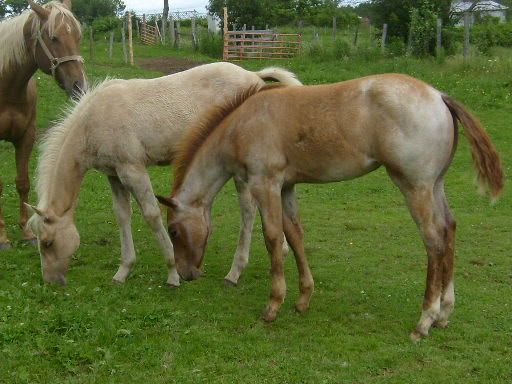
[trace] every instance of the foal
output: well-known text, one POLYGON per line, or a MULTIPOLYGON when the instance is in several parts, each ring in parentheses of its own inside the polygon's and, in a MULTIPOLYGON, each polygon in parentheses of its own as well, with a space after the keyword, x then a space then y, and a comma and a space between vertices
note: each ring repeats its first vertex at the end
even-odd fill
POLYGON ((177 262, 192 270, 200 268, 211 227, 210 212, 214 197, 230 177, 235 177, 256 201, 261 215, 266 246, 271 258, 272 287, 269 302, 263 316, 266 321, 273 321, 284 299, 286 290, 281 247, 283 230, 295 256, 298 269, 300 294, 296 307, 300 313, 308 308, 314 284, 304 251, 303 235, 294 188, 295 183, 319 183, 348 180, 367 174, 382 165, 403 194, 411 214, 419 229, 427 251, 428 259, 427 283, 421 317, 411 337, 415 339, 427 335, 432 324, 445 328, 454 305, 453 267, 455 224, 445 196, 443 177, 453 158, 457 141, 457 120, 463 123, 470 144, 479 182, 487 186, 492 197, 497 198, 503 188, 504 178, 498 154, 479 122, 459 102, 418 80, 404 75, 384 74, 328 85, 271 89, 257 93, 255 89, 239 97, 238 102, 210 112, 203 123, 195 127, 187 138, 179 156, 172 197, 158 199, 172 209, 169 229, 173 243, 182 251, 176 254, 177 262))
POLYGON ((83 96, 81 100, 61 123, 50 129, 41 146, 37 180, 38 206, 33 208, 36 213, 30 220, 30 225, 38 237, 44 281, 64 283, 71 257, 79 245, 79 235, 74 223, 75 208, 82 180, 87 170, 96 169, 107 175, 112 191, 115 212, 121 233, 121 265, 112 279, 117 282, 124 282, 132 269, 136 259, 131 230, 131 195, 135 198, 147 223, 156 236, 169 270, 167 284, 174 286, 179 285, 179 278, 175 268, 173 247, 162 221, 159 207, 154 195, 146 167, 153 165, 164 165, 172 162, 180 139, 201 112, 212 106, 221 106, 238 92, 250 88, 258 89, 265 85, 264 79, 276 80, 288 84, 302 84, 289 72, 276 68, 268 68, 258 72, 251 72, 229 63, 214 63, 201 66, 176 74, 153 79, 109 80, 83 96))
MULTIPOLYGON (((38 68, 54 77, 58 84, 71 96, 77 96, 85 90, 86 84, 82 58, 78 54, 81 34, 80 25, 71 12, 71 0, 62 3, 53 1, 43 6, 29 1, 32 9, 18 16, 0 23, 0 139, 12 142, 15 148, 16 166, 17 173, 16 186, 20 199, 20 217, 19 224, 23 232, 23 240, 34 241, 34 235, 26 225, 28 217, 27 207, 23 204, 27 202, 30 187, 28 171, 28 164, 35 137, 36 99, 36 84, 32 76, 38 68)), ((0 250, 11 247, 5 229, 5 225, 0 206, 0 250)), ((0 198, 3 187, 0 179, 0 198)))

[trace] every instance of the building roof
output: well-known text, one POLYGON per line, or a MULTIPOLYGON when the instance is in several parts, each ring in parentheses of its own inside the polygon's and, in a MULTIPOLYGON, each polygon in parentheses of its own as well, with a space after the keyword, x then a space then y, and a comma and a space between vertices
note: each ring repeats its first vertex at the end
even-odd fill
MULTIPOLYGON (((508 7, 501 4, 497 2, 490 0, 483 0, 479 1, 472 11, 476 12, 481 11, 498 11, 502 10, 504 11, 508 9, 508 7)), ((474 1, 460 1, 452 3, 452 13, 462 13, 468 10, 472 5, 474 1)))

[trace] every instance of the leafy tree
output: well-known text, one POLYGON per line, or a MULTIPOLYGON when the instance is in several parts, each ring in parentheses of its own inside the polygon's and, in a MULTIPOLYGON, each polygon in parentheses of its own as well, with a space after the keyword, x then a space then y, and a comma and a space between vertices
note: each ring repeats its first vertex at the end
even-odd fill
MULTIPOLYGON (((388 36, 401 38, 405 40, 408 36, 411 19, 411 13, 412 9, 420 9, 425 0, 373 0, 369 8, 361 8, 369 13, 371 21, 375 25, 379 25, 388 24, 388 36)), ((444 26, 450 23, 449 15, 450 13, 451 0, 429 0, 428 2, 432 10, 437 16, 442 18, 444 26)))
POLYGON ((273 25, 282 25, 301 20, 308 22, 315 25, 330 25, 332 22, 332 17, 336 16, 344 22, 356 22, 357 18, 352 9, 340 7, 341 0, 209 0, 208 10, 222 18, 223 14, 223 8, 225 5, 228 9, 230 23, 235 23, 239 29, 245 23, 248 27, 254 25, 259 28, 263 28, 266 24, 273 25))
MULTIPOLYGON (((114 16, 125 9, 125 3, 121 0, 73 0, 72 2, 73 12, 80 21, 91 23, 96 18, 104 16, 114 16)), ((29 7, 27 0, 0 0, 0 17, 7 15, 15 15, 20 13, 29 7)), ((45 3, 49 0, 41 0, 37 3, 45 3)))

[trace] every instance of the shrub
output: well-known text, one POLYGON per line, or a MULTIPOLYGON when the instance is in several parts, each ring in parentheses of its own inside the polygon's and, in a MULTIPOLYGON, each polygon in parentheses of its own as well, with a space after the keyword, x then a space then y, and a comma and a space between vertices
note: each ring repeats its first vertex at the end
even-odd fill
POLYGON ((213 58, 222 58, 223 50, 223 39, 221 35, 208 33, 209 32, 205 31, 201 34, 199 41, 199 50, 200 52, 209 56, 213 58))
POLYGON ((122 23, 122 21, 118 18, 114 16, 106 16, 95 19, 94 22, 93 20, 92 26, 95 33, 99 32, 99 33, 112 31, 121 27, 122 23))
POLYGON ((349 43, 345 40, 341 40, 337 39, 334 44, 333 52, 335 58, 340 59, 344 58, 349 56, 351 52, 351 48, 349 43))

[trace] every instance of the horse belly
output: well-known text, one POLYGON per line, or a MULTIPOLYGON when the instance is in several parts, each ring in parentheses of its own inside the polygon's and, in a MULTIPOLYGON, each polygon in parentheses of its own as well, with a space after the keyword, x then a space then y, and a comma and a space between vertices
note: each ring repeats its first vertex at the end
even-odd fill
POLYGON ((362 176, 378 168, 380 163, 364 154, 360 153, 356 155, 352 154, 345 156, 319 156, 296 159, 290 163, 295 163, 287 170, 287 181, 292 182, 322 183, 329 182, 349 180, 362 176))

